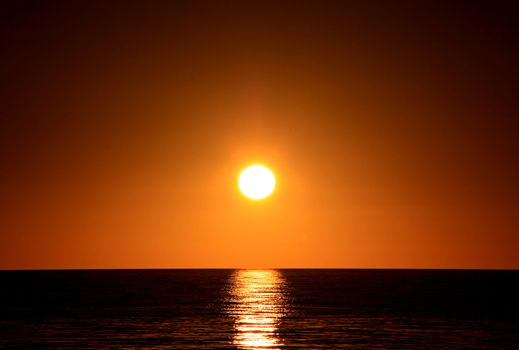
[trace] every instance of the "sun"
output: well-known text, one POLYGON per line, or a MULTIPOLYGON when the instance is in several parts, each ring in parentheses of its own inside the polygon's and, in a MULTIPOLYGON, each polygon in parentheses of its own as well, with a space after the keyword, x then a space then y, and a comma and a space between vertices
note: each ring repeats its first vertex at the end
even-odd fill
POLYGON ((244 169, 239 175, 238 184, 241 193, 252 200, 260 200, 265 198, 272 194, 276 186, 276 178, 271 170, 264 166, 259 164, 254 164, 244 169))

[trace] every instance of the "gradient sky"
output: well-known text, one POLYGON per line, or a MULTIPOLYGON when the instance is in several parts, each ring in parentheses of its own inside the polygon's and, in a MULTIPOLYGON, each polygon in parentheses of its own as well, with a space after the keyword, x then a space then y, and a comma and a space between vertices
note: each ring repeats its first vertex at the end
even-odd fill
POLYGON ((519 43, 518 7, 506 1, 259 1, 3 1, 0 6, 0 269, 40 268, 275 267, 519 268, 519 43), (277 193, 263 202, 252 202, 239 194, 236 183, 239 170, 253 162, 264 162, 278 174, 277 193))

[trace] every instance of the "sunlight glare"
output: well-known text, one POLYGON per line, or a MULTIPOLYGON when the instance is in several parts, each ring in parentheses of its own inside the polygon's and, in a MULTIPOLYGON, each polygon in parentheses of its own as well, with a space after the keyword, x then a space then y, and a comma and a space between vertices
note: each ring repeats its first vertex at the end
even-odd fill
POLYGON ((279 349, 282 344, 277 334, 279 320, 284 316, 285 310, 285 283, 279 272, 274 270, 240 270, 234 274, 230 292, 230 301, 233 306, 229 311, 235 318, 235 329, 234 344, 240 348, 245 350, 264 349, 279 349))
POLYGON ((260 200, 270 195, 274 191, 276 183, 275 177, 272 171, 263 165, 255 164, 244 169, 240 174, 238 181, 240 191, 247 197, 254 200, 260 200))

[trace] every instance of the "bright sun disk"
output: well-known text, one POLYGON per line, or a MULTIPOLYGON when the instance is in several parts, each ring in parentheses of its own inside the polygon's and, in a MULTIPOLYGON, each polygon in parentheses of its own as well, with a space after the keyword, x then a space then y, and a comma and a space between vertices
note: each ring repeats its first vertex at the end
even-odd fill
POLYGON ((260 200, 270 195, 274 191, 276 184, 276 180, 272 171, 263 165, 255 164, 244 169, 240 174, 238 181, 240 191, 247 197, 254 200, 260 200))

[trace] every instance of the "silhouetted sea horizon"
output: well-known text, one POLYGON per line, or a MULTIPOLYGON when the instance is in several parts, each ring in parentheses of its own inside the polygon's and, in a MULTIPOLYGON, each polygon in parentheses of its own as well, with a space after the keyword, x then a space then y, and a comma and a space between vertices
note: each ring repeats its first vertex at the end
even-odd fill
POLYGON ((266 349, 519 349, 519 344, 519 270, 361 269, 280 269, 258 270, 208 269, 112 269, 104 270, 0 270, 0 348, 13 349, 266 349))

